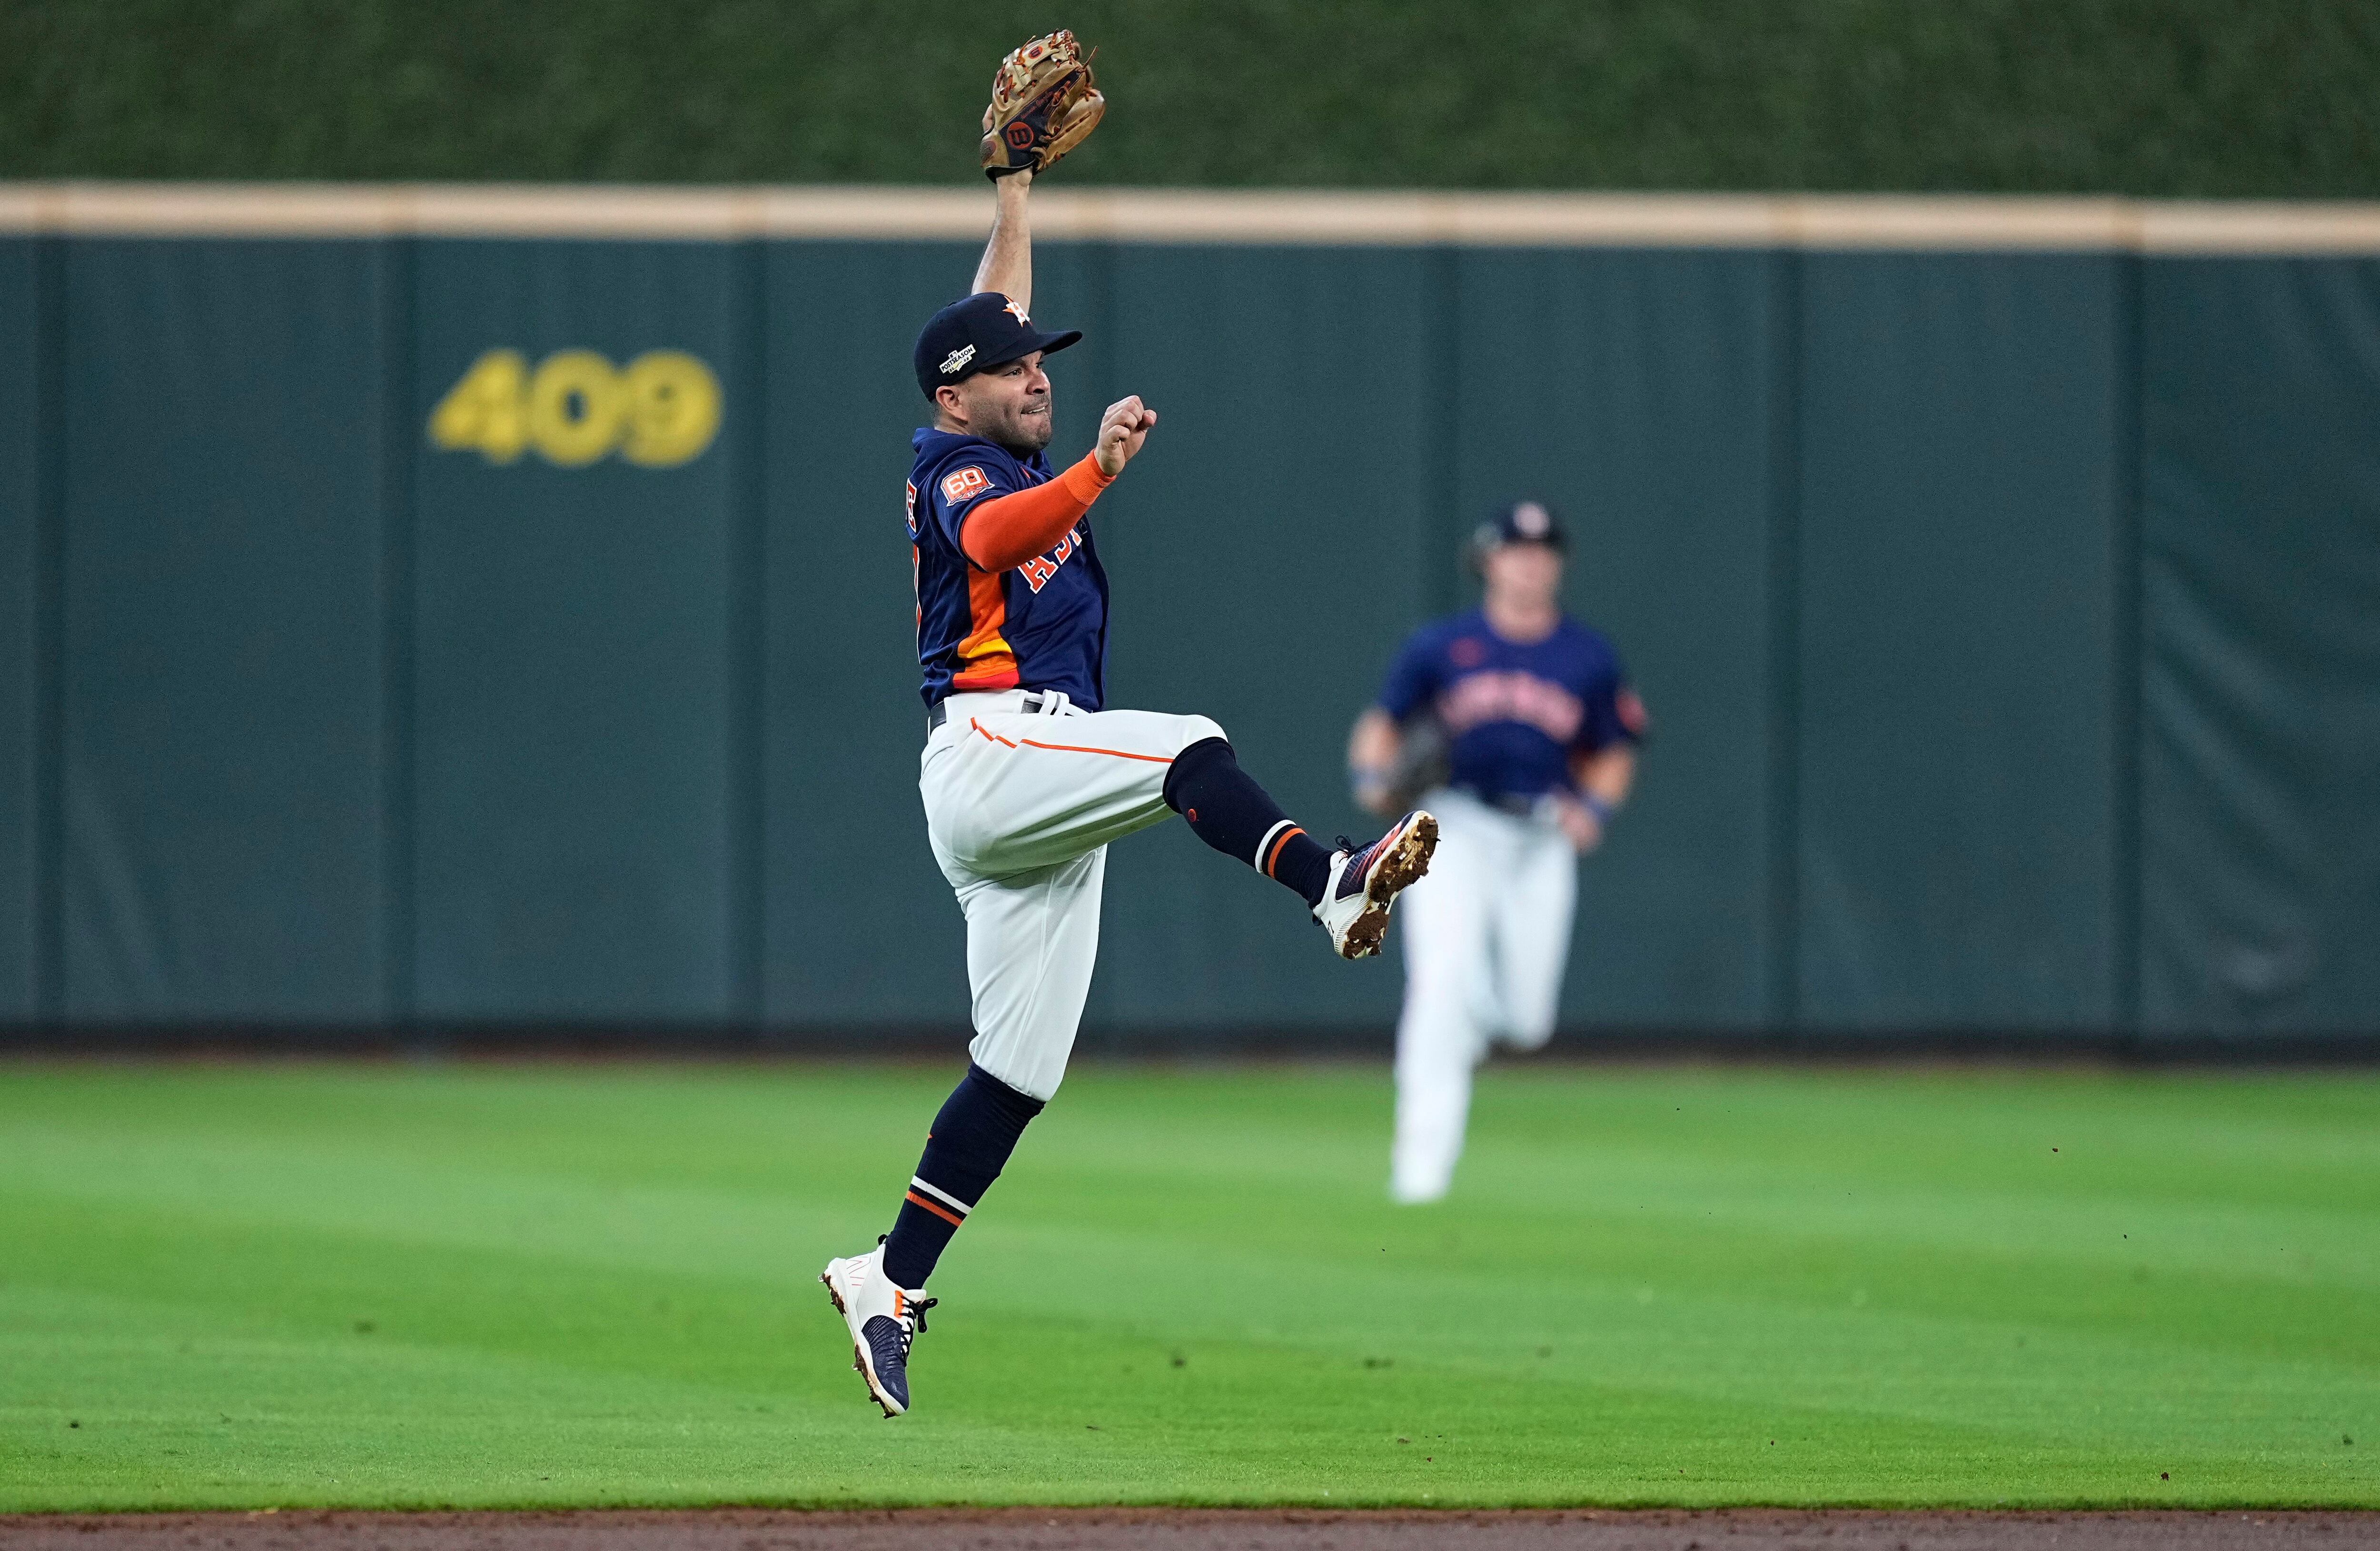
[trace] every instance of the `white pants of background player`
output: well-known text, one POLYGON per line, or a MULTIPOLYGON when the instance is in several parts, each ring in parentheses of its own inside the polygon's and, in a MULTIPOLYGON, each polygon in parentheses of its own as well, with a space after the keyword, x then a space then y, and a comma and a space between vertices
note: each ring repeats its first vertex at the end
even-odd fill
POLYGON ((1085 712, 1056 692, 1007 692, 949 696, 944 724, 931 732, 920 759, 920 786, 933 854, 965 915, 974 1036, 968 1050, 975 1064, 1017 1091, 1046 1101, 1059 1087, 1075 1041, 1096 960, 1106 843, 1172 818, 1161 793, 1173 757, 1191 744, 1224 735, 1209 718, 1123 710, 1085 712))
POLYGON ((1575 902, 1577 857, 1569 841, 1550 815, 1514 816, 1459 792, 1439 790, 1422 802, 1439 820, 1439 841, 1427 877, 1402 894, 1398 908, 1408 983, 1397 1034, 1397 1103, 1390 1193, 1400 1202, 1430 1201, 1446 1194, 1464 1142, 1474 1069, 1497 1041, 1523 1050, 1543 1048, 1553 1031, 1575 902))

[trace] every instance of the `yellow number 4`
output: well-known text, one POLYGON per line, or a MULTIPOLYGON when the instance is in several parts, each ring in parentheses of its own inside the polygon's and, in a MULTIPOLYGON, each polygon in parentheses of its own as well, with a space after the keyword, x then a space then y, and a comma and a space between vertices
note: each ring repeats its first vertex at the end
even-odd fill
POLYGON ((429 430, 433 443, 448 450, 480 450, 491 462, 508 465, 532 445, 549 461, 566 467, 584 467, 617 450, 630 462, 645 467, 668 467, 689 462, 706 451, 720 429, 722 401, 717 379, 700 359, 681 351, 646 352, 621 372, 600 354, 584 350, 557 351, 530 373, 520 352, 499 348, 482 354, 432 411, 429 430))
POLYGON ((480 450, 492 463, 509 464, 516 459, 527 444, 526 362, 518 350, 500 349, 484 352, 432 410, 429 430, 434 444, 448 450, 480 450))

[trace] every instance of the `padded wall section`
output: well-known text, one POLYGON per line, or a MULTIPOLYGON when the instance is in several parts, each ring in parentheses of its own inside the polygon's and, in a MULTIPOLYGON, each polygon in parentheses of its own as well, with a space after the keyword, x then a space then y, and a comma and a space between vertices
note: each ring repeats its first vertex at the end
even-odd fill
POLYGON ((2116 260, 2096 257, 1809 255, 1804 261, 1800 726, 1801 1018, 1815 1029, 2027 1031, 2104 1028, 2111 1016, 2112 612, 2117 474, 2116 260))
POLYGON ((368 1021, 380 1015, 380 641, 376 436, 380 382, 372 254, 358 243, 112 241, 75 243, 66 259, 64 447, 64 1015, 79 1020, 368 1021))
POLYGON ((2152 261, 2143 277, 2144 590, 2143 1012, 2150 1034, 2275 1037, 2374 1034, 2380 1022, 2380 265, 2368 261, 2152 261))
MULTIPOLYGON (((2369 1036, 2380 998, 2380 263, 2024 256, 1043 247, 1035 314, 1089 336, 1054 362, 1060 462, 1079 454, 1105 402, 1138 391, 1163 421, 1094 518, 1113 582, 1112 703, 1216 716, 1254 770, 1316 834, 1371 832, 1342 785, 1345 730, 1414 624, 1472 596, 1459 542, 1489 503, 1527 490, 1550 495, 1580 533, 1569 600, 1618 640, 1654 713, 1639 798, 1588 863, 1564 1019, 1575 1028, 1755 1032, 1766 971, 1815 1033, 2107 1032, 2135 977, 2150 1036, 2369 1036), (2142 406, 2131 417, 2129 297, 2138 296, 2142 406), (2140 495, 2137 595, 2120 506, 2140 495), (1791 884, 1788 940, 1763 935, 1791 884), (2116 636, 2136 594, 2142 639, 2116 636)), ((917 324, 967 284, 975 245, 397 242, 0 241, 0 1016, 114 1022, 768 1024, 822 1031, 958 1024, 966 1015, 962 917, 929 858, 914 782, 922 732, 900 486, 924 406, 907 366, 917 324), (696 357, 724 394, 717 431, 685 457, 629 455, 636 394, 617 372, 654 350, 696 357), (511 423, 431 435, 432 413, 492 350, 519 353, 511 423), (536 410, 536 371, 565 351, 597 353, 602 370, 536 410)), ((1293 899, 1168 824, 1116 847, 1088 1037, 1139 1028, 1326 1030, 1385 1045, 1402 986, 1396 963, 1339 965, 1293 899)))
MULTIPOLYGON (((915 595, 903 503, 913 434, 929 412, 909 364, 912 344, 928 316, 966 291, 978 250, 974 245, 771 244, 763 290, 768 345, 766 675, 764 681, 765 991, 768 1020, 782 1024, 966 1023, 963 919, 929 851, 916 780, 925 729, 916 645, 915 595)), ((1034 297, 1042 317, 1058 318, 1054 297, 1034 297)))
MULTIPOLYGON (((1125 248, 1113 256, 1113 393, 1138 393, 1161 417, 1142 455, 1099 503, 1098 536, 1113 590, 1109 692, 1111 705, 1214 717, 1232 738, 1241 763, 1313 834, 1369 836, 1378 822, 1353 808, 1344 782, 1344 739, 1396 640, 1422 614, 1439 547, 1428 539, 1432 447, 1452 432, 1430 418, 1428 254, 1394 251, 1125 248)), ((1170 823, 1113 848, 1106 885, 1106 940, 1088 1016, 1113 1024, 1361 1027, 1385 1036, 1401 988, 1392 964, 1339 963, 1294 895, 1201 845, 1184 824, 1170 823)), ((1087 443, 1088 424, 1076 420, 1066 444, 1087 443)))
MULTIPOLYGON (((1565 1021, 1644 1029, 1751 1028, 1760 1021, 1764 953, 1767 697, 1766 581, 1769 472, 1771 258, 1758 254, 1477 251, 1462 256, 1459 276, 1457 529, 1462 533, 1500 502, 1536 493, 1556 503, 1575 534, 1566 583, 1570 607, 1613 637, 1650 709, 1655 734, 1643 755, 1636 797, 1582 874, 1579 916, 1562 1010, 1565 1021)), ((1430 567, 1457 567, 1451 547, 1422 557, 1430 567)), ((1477 595, 1465 569, 1462 593, 1466 604, 1477 595)))
POLYGON ((722 244, 425 242, 416 263, 416 764, 418 1008, 425 1017, 480 1020, 707 1021, 755 1016, 744 978, 740 849, 758 843, 740 818, 738 588, 752 559, 739 551, 739 458, 749 456, 736 284, 740 250, 722 244), (536 402, 535 373, 563 352, 592 352, 619 370, 650 351, 684 351, 704 363, 725 394, 723 424, 695 456, 656 467, 631 460, 632 413, 608 442, 587 425, 601 413, 585 394, 564 394, 513 443, 441 446, 429 430, 433 410, 491 351, 517 351, 536 402))
POLYGON ((0 240, 0 1021, 30 1019, 36 1012, 37 703, 37 420, 35 246, 29 240, 0 240))

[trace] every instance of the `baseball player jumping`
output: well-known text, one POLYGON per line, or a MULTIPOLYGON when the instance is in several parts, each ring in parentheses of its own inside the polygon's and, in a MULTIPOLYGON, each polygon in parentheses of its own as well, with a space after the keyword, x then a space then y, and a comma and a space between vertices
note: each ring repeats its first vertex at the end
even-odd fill
POLYGON ((1358 802, 1377 811, 1391 806, 1419 742, 1441 747, 1444 768, 1420 784, 1439 786, 1423 799, 1440 820, 1443 835, 1427 882, 1406 900, 1402 924, 1408 984, 1398 1032, 1391 1196, 1402 1203, 1432 1202, 1446 1194, 1464 1141, 1474 1068, 1498 1040, 1523 1050, 1542 1048, 1553 1030, 1575 898, 1577 856, 1594 850, 1632 786, 1645 714, 1609 641, 1559 609, 1565 534, 1544 503, 1524 501, 1505 508, 1475 534, 1472 551, 1486 582, 1481 608, 1424 626, 1402 648, 1376 705, 1363 712, 1351 734, 1349 762, 1358 802))
MULTIPOLYGON (((1438 830, 1429 813, 1407 813, 1369 846, 1327 848, 1306 834, 1238 764, 1221 728, 1208 718, 1106 709, 1108 588, 1087 513, 1143 447, 1159 417, 1135 395, 1107 407, 1091 451, 1060 471, 1043 454, 1052 437, 1052 391, 1044 360, 1080 340, 1079 331, 1045 332, 1033 323, 1027 198, 1034 173, 1055 157, 1028 154, 1048 127, 1019 116, 1031 134, 986 137, 986 163, 1023 149, 1018 165, 996 164, 997 215, 971 294, 937 312, 917 338, 913 363, 933 420, 915 432, 906 501, 928 729, 919 778, 930 847, 965 915, 974 1030, 968 1070, 936 1116, 890 1232, 868 1254, 831 1260, 821 1277, 849 1328, 856 1366, 887 1418, 909 1408, 906 1360, 932 1301, 923 1291, 941 1253, 998 1177, 1025 1128, 1060 1086, 1093 975, 1107 843, 1180 814, 1205 842, 1293 891, 1342 958, 1377 953, 1395 896, 1427 871, 1438 830)), ((1076 73, 1034 97, 1062 126, 1065 80, 1089 81, 1065 33, 1027 45, 1076 73)))

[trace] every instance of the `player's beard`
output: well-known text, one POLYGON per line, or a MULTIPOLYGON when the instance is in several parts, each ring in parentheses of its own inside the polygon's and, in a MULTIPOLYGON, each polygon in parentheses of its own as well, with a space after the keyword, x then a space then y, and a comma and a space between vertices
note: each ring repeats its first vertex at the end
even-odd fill
POLYGON ((1054 413, 1045 399, 1042 414, 1028 414, 1021 410, 1008 418, 996 440, 1006 450, 1020 455, 1030 455, 1043 450, 1052 439, 1054 428, 1054 413))

